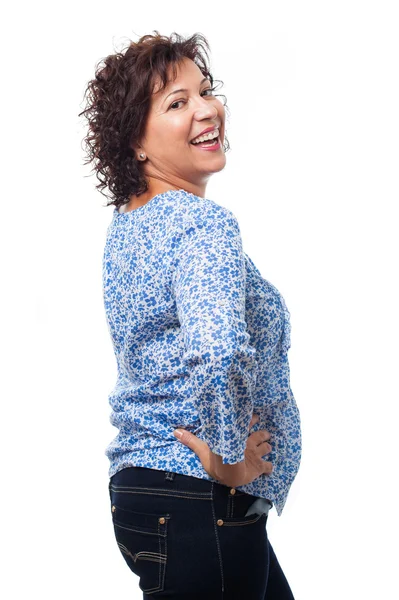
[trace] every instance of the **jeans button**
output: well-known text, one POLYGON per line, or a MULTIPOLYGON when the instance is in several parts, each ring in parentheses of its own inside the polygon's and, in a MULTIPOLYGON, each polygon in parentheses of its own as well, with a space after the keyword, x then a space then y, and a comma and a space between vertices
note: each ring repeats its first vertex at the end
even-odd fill
POLYGON ((223 521, 222 519, 218 519, 217 521, 217 525, 222 526, 224 522, 223 521))
POLYGON ((233 487, 231 490, 230 488, 230 494, 233 495, 237 492, 236 491, 233 487))
POLYGON ((163 517, 159 518, 159 522, 160 524, 164 524, 165 523, 165 519, 166 518, 163 517))

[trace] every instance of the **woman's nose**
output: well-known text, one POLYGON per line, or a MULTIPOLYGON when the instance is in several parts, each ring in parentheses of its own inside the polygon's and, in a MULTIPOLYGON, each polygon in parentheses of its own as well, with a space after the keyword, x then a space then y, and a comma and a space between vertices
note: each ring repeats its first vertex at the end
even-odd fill
POLYGON ((195 111, 195 119, 201 120, 206 118, 213 119, 218 116, 218 111, 216 106, 212 105, 206 99, 200 99, 200 103, 195 111))

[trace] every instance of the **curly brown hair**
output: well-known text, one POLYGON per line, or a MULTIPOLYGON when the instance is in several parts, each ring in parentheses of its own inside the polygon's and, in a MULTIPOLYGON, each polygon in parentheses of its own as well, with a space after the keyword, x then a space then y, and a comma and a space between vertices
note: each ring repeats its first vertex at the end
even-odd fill
MULTIPOLYGON (((157 76, 163 84, 158 91, 164 90, 168 82, 168 68, 172 65, 173 77, 176 78, 176 66, 185 58, 192 59, 213 87, 215 81, 222 85, 222 80, 215 80, 210 72, 208 51, 210 46, 203 34, 197 33, 185 38, 174 32, 169 37, 160 35, 157 30, 153 30, 154 35, 144 35, 136 42, 129 40, 129 45, 120 51, 99 61, 96 66, 95 78, 88 82, 84 95, 86 108, 77 116, 84 115, 88 123, 88 131, 83 140, 87 158, 83 164, 93 163, 97 178, 100 182, 96 187, 105 196, 112 200, 105 206, 114 205, 118 208, 128 202, 131 195, 139 195, 148 190, 148 184, 143 172, 141 162, 137 160, 132 145, 140 141, 144 132, 155 82, 157 76), (111 193, 110 197, 102 191, 106 186, 111 193)), ((225 136, 223 149, 226 153, 231 148, 225 136)), ((223 105, 228 109, 225 95, 215 94, 224 98, 223 105)))

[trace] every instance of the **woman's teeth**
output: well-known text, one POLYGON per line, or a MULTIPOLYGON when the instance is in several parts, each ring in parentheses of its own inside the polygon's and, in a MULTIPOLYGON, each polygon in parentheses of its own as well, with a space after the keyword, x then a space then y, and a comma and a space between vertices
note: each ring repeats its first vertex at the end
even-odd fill
POLYGON ((198 137, 191 141, 192 144, 199 143, 217 138, 219 134, 219 130, 217 129, 216 129, 213 131, 198 137))

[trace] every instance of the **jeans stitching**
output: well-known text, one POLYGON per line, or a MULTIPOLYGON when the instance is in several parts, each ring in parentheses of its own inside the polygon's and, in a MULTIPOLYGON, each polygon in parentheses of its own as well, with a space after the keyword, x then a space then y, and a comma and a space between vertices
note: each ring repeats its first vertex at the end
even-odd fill
MULTIPOLYGON (((163 579, 162 583, 164 582, 167 560, 167 545, 166 541, 167 537, 167 525, 168 521, 166 519, 164 529, 164 533, 162 533, 160 529, 160 524, 158 520, 158 531, 156 535, 158 535, 160 561, 153 561, 158 562, 159 566, 158 573, 158 587, 151 588, 141 590, 146 594, 153 592, 163 591, 163 584, 161 587, 161 572, 163 568, 163 579), (162 553, 161 538, 165 539, 164 540, 165 546, 165 553, 162 553)), ((166 518, 170 518, 169 514, 166 518)))
POLYGON ((136 563, 138 559, 143 560, 148 560, 159 563, 160 562, 165 562, 166 559, 165 554, 161 554, 161 556, 157 553, 146 551, 142 551, 132 554, 128 548, 123 544, 117 540, 117 544, 122 551, 122 552, 131 557, 132 561, 136 563))
POLYGON ((134 526, 128 527, 124 525, 119 524, 115 519, 114 524, 115 526, 121 529, 126 529, 124 530, 131 531, 141 533, 147 535, 152 535, 159 536, 159 535, 163 536, 164 534, 157 532, 154 531, 152 532, 144 530, 141 528, 135 528, 134 526))
POLYGON ((166 519, 165 524, 165 535, 164 539, 165 547, 165 553, 166 557, 165 562, 163 568, 162 586, 162 590, 164 589, 165 581, 165 577, 167 565, 167 530, 168 522, 166 519))
MULTIPOLYGON (((171 490, 168 488, 156 488, 141 486, 120 486, 116 484, 112 484, 110 487, 116 491, 121 490, 134 490, 138 489, 139 490, 162 491, 170 492, 171 490)), ((212 491, 206 492, 199 492, 197 491, 193 492, 182 490, 177 490, 181 493, 194 494, 212 497, 212 491)))
MULTIPOLYGON (((153 553, 145 551, 140 551, 134 555, 135 557, 136 562, 138 558, 148 560, 159 563, 164 563, 166 559, 164 554, 157 553, 153 553)), ((129 554, 131 554, 130 551, 129 554)))
MULTIPOLYGON (((161 541, 160 524, 158 519, 158 529, 159 537, 158 535, 159 548, 159 552, 160 556, 162 554, 161 541)), ((158 589, 160 589, 161 585, 161 570, 162 566, 161 563, 160 563, 158 575, 158 589)))
POLYGON ((210 494, 204 495, 198 495, 198 493, 180 491, 177 493, 172 490, 156 489, 139 487, 135 488, 121 489, 122 488, 114 489, 113 487, 113 491, 120 493, 143 494, 175 497, 195 499, 204 500, 212 500, 212 496, 210 494))
POLYGON ((216 523, 216 519, 214 507, 214 501, 213 488, 214 482, 210 482, 212 483, 211 489, 212 495, 212 505, 213 521, 215 533, 218 552, 218 556, 219 560, 221 576, 222 584, 222 590, 220 591, 224 592, 224 581, 223 568, 221 554, 216 523))
POLYGON ((227 518, 230 518, 228 517, 233 516, 232 510, 232 506, 233 496, 229 495, 228 497, 227 510, 227 518))

